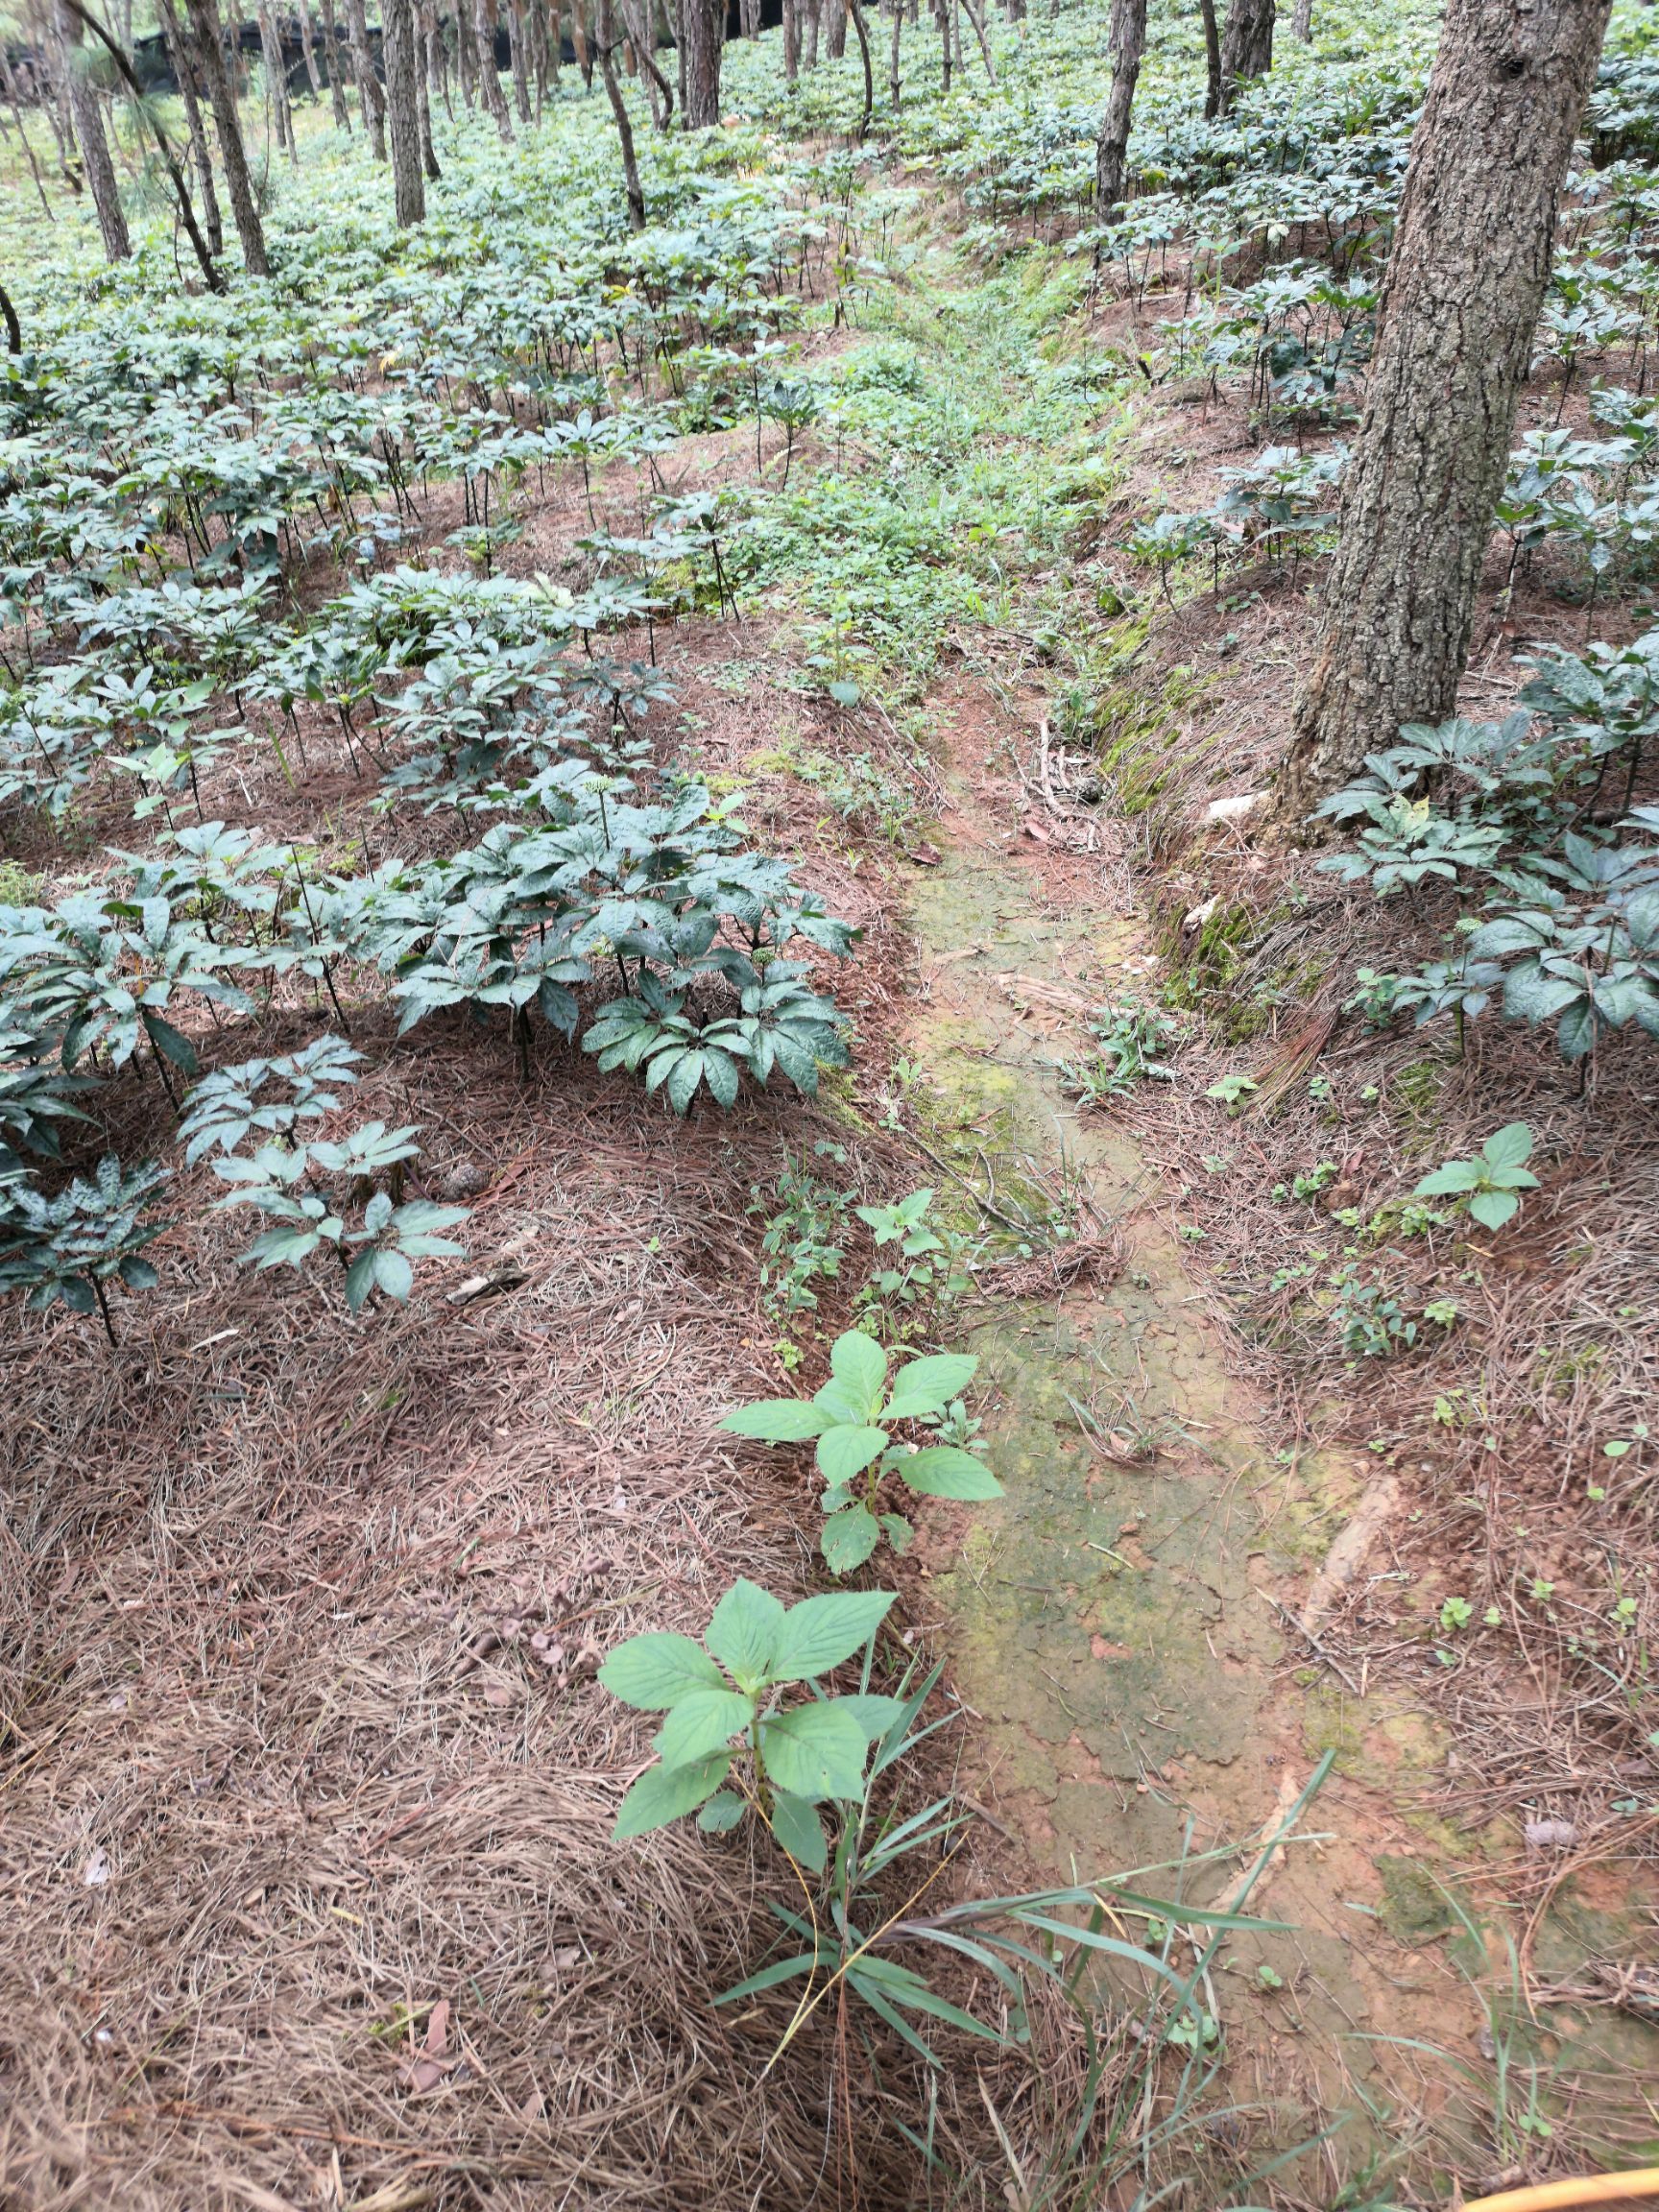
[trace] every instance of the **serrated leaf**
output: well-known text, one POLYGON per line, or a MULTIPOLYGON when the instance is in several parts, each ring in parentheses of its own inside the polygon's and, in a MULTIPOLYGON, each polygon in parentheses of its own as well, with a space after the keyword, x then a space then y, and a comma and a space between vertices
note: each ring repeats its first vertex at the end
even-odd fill
POLYGON ((705 1640, 709 1650, 740 1683, 757 1684, 765 1679, 785 1623, 785 1610, 781 1600, 747 1579, 739 1579, 721 1599, 710 1619, 705 1640))
POLYGON ((833 1486, 845 1484, 871 1464, 888 1445, 887 1431, 878 1428, 836 1426, 826 1431, 818 1441, 815 1462, 827 1482, 833 1486))
POLYGON ((779 1788, 810 1803, 829 1797, 854 1798, 861 1792, 867 1736, 854 1716, 841 1710, 837 1699, 793 1709, 761 1723, 759 1734, 760 1760, 768 1775, 779 1788))
POLYGON ((861 1648, 876 1632, 894 1602, 894 1594, 883 1592, 830 1593, 805 1599, 789 1609, 780 1628, 768 1678, 778 1682, 812 1679, 840 1664, 861 1648))
POLYGON ((698 1816, 698 1826, 705 1834, 728 1834, 740 1823, 746 1809, 745 1800, 735 1792, 720 1791, 704 1805, 698 1816))
POLYGON ((878 1406, 887 1371, 887 1356, 876 1340, 860 1331, 849 1331, 839 1337, 831 1349, 830 1361, 832 1375, 858 1407, 860 1418, 867 1418, 878 1406))
POLYGON ((725 1746, 734 1735, 748 1728, 754 1717, 754 1700, 730 1688, 696 1688, 673 1703, 654 1744, 665 1767, 679 1767, 706 1758, 725 1746))
POLYGON ((1486 1190, 1478 1192, 1470 1198, 1467 1210, 1472 1218, 1488 1230, 1497 1230, 1505 1225, 1519 1210, 1520 1199, 1508 1190, 1486 1190))
POLYGON ((939 1411, 970 1385, 979 1366, 977 1357, 964 1354, 937 1354, 920 1358, 906 1363, 894 1377, 892 1400, 886 1410, 886 1418, 917 1418, 909 1409, 910 1400, 924 1401, 923 1411, 939 1411))
POLYGON ((728 1687, 719 1668, 701 1647, 684 1635, 652 1631, 630 1639, 612 1651, 598 1671, 599 1683, 623 1702, 639 1710, 663 1711, 694 1691, 728 1687))
POLYGON ((725 1779, 731 1765, 730 1755, 721 1753, 678 1769, 655 1765, 636 1782, 623 1799, 613 1833, 613 1840, 619 1841, 658 1829, 702 1806, 725 1779))
POLYGON ((821 1434, 830 1424, 830 1415, 816 1403, 779 1398, 728 1411, 720 1423, 721 1430, 745 1437, 773 1442, 808 1440, 821 1434))
POLYGON ((1485 1158, 1494 1167, 1522 1167, 1530 1156, 1533 1144, 1532 1132, 1527 1123, 1518 1121, 1504 1125, 1486 1140, 1481 1149, 1485 1158))
POLYGON ((821 1535, 821 1551, 831 1572, 844 1575, 870 1558, 879 1539, 879 1523, 862 1503, 830 1515, 825 1522, 821 1535))
MULTIPOLYGON (((770 1825, 777 1839, 789 1856, 809 1872, 822 1873, 827 1862, 826 1840, 819 1817, 810 1806, 781 1787, 775 1791, 770 1825)), ((776 1980, 787 1979, 798 1967, 798 1962, 791 1960, 773 1972, 776 1980)), ((753 1988, 759 1978, 752 1978, 747 1987, 753 1988)))
POLYGON ((983 1501, 1002 1495, 1002 1485, 987 1467, 973 1455, 954 1446, 931 1446, 911 1455, 901 1454, 893 1464, 909 1488, 919 1493, 962 1501, 983 1501))

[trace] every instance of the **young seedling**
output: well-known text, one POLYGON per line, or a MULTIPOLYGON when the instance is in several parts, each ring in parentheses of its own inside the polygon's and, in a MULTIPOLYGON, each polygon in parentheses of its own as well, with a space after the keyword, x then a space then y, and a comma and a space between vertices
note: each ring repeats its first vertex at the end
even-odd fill
POLYGON ((1449 1161, 1417 1184, 1414 1196, 1455 1196, 1461 1198, 1468 1214, 1479 1226, 1495 1231, 1508 1224, 1519 1209, 1522 1191, 1538 1188, 1538 1178, 1525 1167, 1533 1146, 1532 1133, 1527 1123, 1515 1122, 1503 1126, 1487 1139, 1475 1159, 1449 1161))
POLYGON ((888 1592, 837 1593, 810 1598, 790 1608, 750 1581, 740 1579, 716 1604, 702 1644, 679 1634, 648 1633, 632 1638, 613 1651, 599 1672, 600 1684, 630 1706, 664 1716, 654 1744, 659 1760, 629 1789, 613 1830, 618 1840, 647 1833, 699 1809, 703 1830, 721 1834, 737 1826, 749 1807, 757 1810, 790 1856, 814 1872, 824 1870, 827 1849, 816 1808, 827 1800, 854 1801, 862 1793, 867 1749, 902 1711, 899 1699, 875 1695, 815 1696, 788 1707, 781 1701, 784 1691, 815 1682, 870 1642, 895 1599, 888 1592))
POLYGON ((888 1389, 888 1356, 873 1338, 856 1330, 843 1334, 831 1349, 831 1379, 809 1400, 777 1399, 735 1409, 721 1424, 729 1432, 771 1442, 816 1441, 816 1462, 827 1485, 822 1503, 827 1517, 821 1542, 823 1556, 836 1574, 845 1574, 869 1559, 884 1530, 898 1551, 905 1549, 914 1531, 902 1514, 878 1509, 878 1492, 884 1476, 895 1473, 915 1493, 973 1502, 1001 1495, 1001 1485, 975 1454, 956 1443, 918 1443, 895 1438, 894 1430, 906 1424, 936 1432, 951 1420, 951 1405, 976 1373, 976 1358, 960 1354, 930 1355, 910 1361, 899 1370, 888 1389))

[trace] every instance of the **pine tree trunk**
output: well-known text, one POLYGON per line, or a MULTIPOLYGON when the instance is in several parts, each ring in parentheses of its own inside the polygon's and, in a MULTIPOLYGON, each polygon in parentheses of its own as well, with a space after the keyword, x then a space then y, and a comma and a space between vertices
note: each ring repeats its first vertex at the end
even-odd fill
POLYGON ((223 223, 200 102, 196 70, 173 0, 158 0, 158 13, 167 51, 177 78, 185 113, 192 158, 202 195, 204 227, 210 252, 216 259, 224 253, 223 223))
POLYGON ((631 229, 641 232, 645 225, 644 203, 629 112, 613 68, 613 50, 619 42, 613 19, 611 0, 599 0, 596 38, 598 60, 603 82, 616 127, 624 172, 625 188, 631 229))
POLYGON ((489 14, 487 0, 472 0, 473 21, 480 88, 485 108, 494 121, 502 140, 511 144, 514 134, 495 61, 494 30, 489 14))
POLYGON ((321 78, 314 44, 309 0, 303 0, 303 4, 297 10, 303 60, 313 97, 319 97, 321 92, 321 78))
POLYGON ((803 15, 804 32, 803 36, 802 64, 807 71, 817 67, 820 34, 820 0, 800 0, 803 15))
POLYGON ((1146 0, 1114 0, 1109 35, 1113 78, 1097 145, 1096 163, 1096 210, 1098 221, 1113 222, 1119 212, 1134 95, 1145 46, 1146 0))
POLYGON ((413 0, 382 0, 382 48, 386 78, 387 129, 394 183, 396 220, 400 228, 423 222, 425 209, 420 108, 421 84, 413 0))
POLYGON ((723 0, 683 0, 685 79, 682 112, 685 129, 697 129, 718 124, 720 117, 720 82, 723 0))
POLYGON ((376 161, 384 162, 387 158, 384 120, 384 96, 375 70, 369 39, 364 0, 347 0, 347 13, 353 71, 357 84, 361 115, 369 136, 372 155, 376 161))
POLYGON ((1220 36, 1214 0, 1199 0, 1206 57, 1207 87, 1204 113, 1206 120, 1214 120, 1220 111, 1222 89, 1220 36))
POLYGON ((419 119, 422 165, 427 181, 439 181, 442 176, 433 142, 429 87, 438 83, 437 45, 441 36, 437 23, 435 0, 423 0, 417 10, 419 119))
POLYGON ((107 258, 112 263, 130 258, 132 248, 117 182, 94 89, 87 79, 83 22, 69 9, 59 7, 59 19, 63 44, 69 106, 84 168, 91 191, 107 258))
POLYGON ((1312 0, 1295 0, 1292 28, 1294 36, 1302 43, 1310 43, 1311 38, 1311 13, 1312 0))
POLYGON ((739 0, 740 32, 743 37, 753 40, 758 38, 761 27, 761 9, 760 0, 739 0))
POLYGON ((845 55, 848 24, 847 0, 825 0, 825 40, 828 59, 840 60, 845 55))
POLYGON ((349 108, 345 96, 345 77, 349 62, 342 53, 334 9, 334 0, 320 0, 326 51, 332 119, 336 128, 350 133, 349 108))
POLYGON ((1358 771, 1367 753, 1392 744, 1403 721, 1438 721, 1453 712, 1470 641, 1478 588, 1549 272, 1559 198, 1608 20, 1610 0, 1449 0, 1426 102, 1418 121, 1381 298, 1364 413, 1343 487, 1340 540, 1324 594, 1325 613, 1315 658, 1297 704, 1293 740, 1280 776, 1278 809, 1299 828, 1311 805, 1358 771))
POLYGON ((1230 111, 1240 86, 1270 72, 1276 11, 1275 0, 1229 0, 1220 50, 1220 112, 1230 111))
POLYGON ((261 222, 246 156, 239 117, 228 69, 216 0, 185 0, 196 64, 208 95, 233 219, 249 275, 264 276, 270 274, 261 222))
POLYGON ((508 32, 511 68, 515 90, 515 100, 518 121, 522 125, 530 123, 532 111, 530 96, 524 23, 517 0, 503 0, 502 12, 508 32))

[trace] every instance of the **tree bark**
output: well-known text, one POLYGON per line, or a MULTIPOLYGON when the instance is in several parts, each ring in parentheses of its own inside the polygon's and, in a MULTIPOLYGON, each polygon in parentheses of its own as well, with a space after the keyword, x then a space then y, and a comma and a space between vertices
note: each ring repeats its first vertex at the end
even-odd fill
POLYGON ((1294 36, 1302 43, 1311 42, 1311 13, 1312 0, 1295 0, 1292 27, 1294 36))
POLYGON ((613 55, 618 41, 613 19, 612 0, 600 0, 595 37, 599 68, 617 131, 623 165, 625 187, 631 228, 637 233, 645 228, 644 203, 630 118, 623 94, 615 75, 613 55))
POLYGON ((1221 37, 1219 112, 1230 111, 1240 86, 1270 72, 1276 12, 1275 0, 1230 0, 1221 37))
POLYGON ((192 159, 202 194, 204 226, 210 252, 216 259, 224 253, 223 223, 201 107, 197 81, 198 73, 175 8, 174 0, 158 0, 158 13, 167 51, 172 60, 185 112, 192 159))
POLYGON ((1114 0, 1109 35, 1113 77, 1096 150, 1096 214, 1100 221, 1114 222, 1119 212, 1134 95, 1145 46, 1146 0, 1114 0))
POLYGON ((326 50, 332 118, 335 126, 349 134, 351 129, 349 106, 346 99, 344 81, 348 64, 342 56, 333 0, 320 0, 326 50))
POLYGON ((313 97, 318 98, 321 92, 321 78, 315 51, 309 0, 305 0, 297 10, 303 60, 313 97))
POLYGON ((1298 826, 1313 804, 1358 773, 1367 753, 1393 743, 1403 721, 1440 721, 1454 710, 1471 636, 1478 588, 1549 272, 1560 194, 1608 21, 1608 0, 1449 0, 1427 98, 1418 122, 1380 301, 1364 413, 1344 483, 1339 544, 1326 588, 1317 651, 1297 703, 1292 742, 1279 777, 1278 811, 1298 826))
POLYGON ((78 13, 60 4, 59 19, 64 46, 68 95, 75 134, 93 200, 107 258, 114 263, 131 257, 132 248, 115 175, 94 90, 87 78, 83 23, 78 13))
POLYGON ((1206 55, 1207 85, 1204 114, 1206 120, 1214 120, 1220 111, 1222 80, 1220 36, 1214 0, 1199 0, 1206 55))
POLYGON ((515 0, 503 0, 502 12, 508 32, 511 74, 513 78, 517 117, 521 125, 529 124, 532 115, 525 28, 521 12, 515 0))
POLYGON ((388 158, 384 124, 384 96, 375 70, 369 41, 364 0, 347 0, 347 15, 353 70, 357 83, 361 116, 369 136, 372 155, 376 161, 384 162, 388 158))
POLYGON ((420 76, 413 0, 382 0, 382 42, 386 80, 387 127, 393 174, 396 220, 399 227, 408 227, 424 221, 425 208, 420 106, 420 76))
POLYGON ((682 109, 685 127, 689 130, 716 125, 720 118, 720 77, 722 54, 723 0, 683 0, 682 18, 684 40, 685 80, 682 109))
POLYGON ((426 180, 435 182, 441 180, 442 174, 433 140, 429 86, 437 81, 436 44, 441 36, 436 19, 435 0, 426 0, 416 11, 418 103, 421 161, 426 180))
POLYGON ((831 60, 841 60, 845 55, 848 21, 847 0, 825 0, 824 35, 827 57, 831 60))
POLYGON ((512 143, 514 134, 495 61, 494 28, 489 13, 487 0, 472 0, 473 21, 480 88, 486 108, 494 121, 503 143, 512 143))
POLYGON ((807 71, 817 67, 820 35, 820 0, 800 0, 803 27, 802 64, 807 71))
POLYGON ((227 66, 216 0, 185 0, 197 65, 208 95, 232 214, 249 275, 266 276, 270 275, 261 221, 248 166, 238 112, 227 66))

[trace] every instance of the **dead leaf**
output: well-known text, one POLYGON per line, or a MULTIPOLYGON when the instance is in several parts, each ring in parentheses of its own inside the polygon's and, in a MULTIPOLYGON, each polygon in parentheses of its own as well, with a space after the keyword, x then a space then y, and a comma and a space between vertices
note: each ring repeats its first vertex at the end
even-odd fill
POLYGON ((407 2064, 404 2071, 412 2092, 417 2095, 427 2093, 436 2088, 452 2069, 454 2062, 445 2057, 450 2005, 448 2001, 440 1999, 432 2006, 421 2055, 407 2064))
POLYGON ((91 1853, 84 1864, 82 1877, 84 1884, 90 1887, 107 1885, 111 1877, 111 1863, 107 1850, 100 1845, 91 1853))

